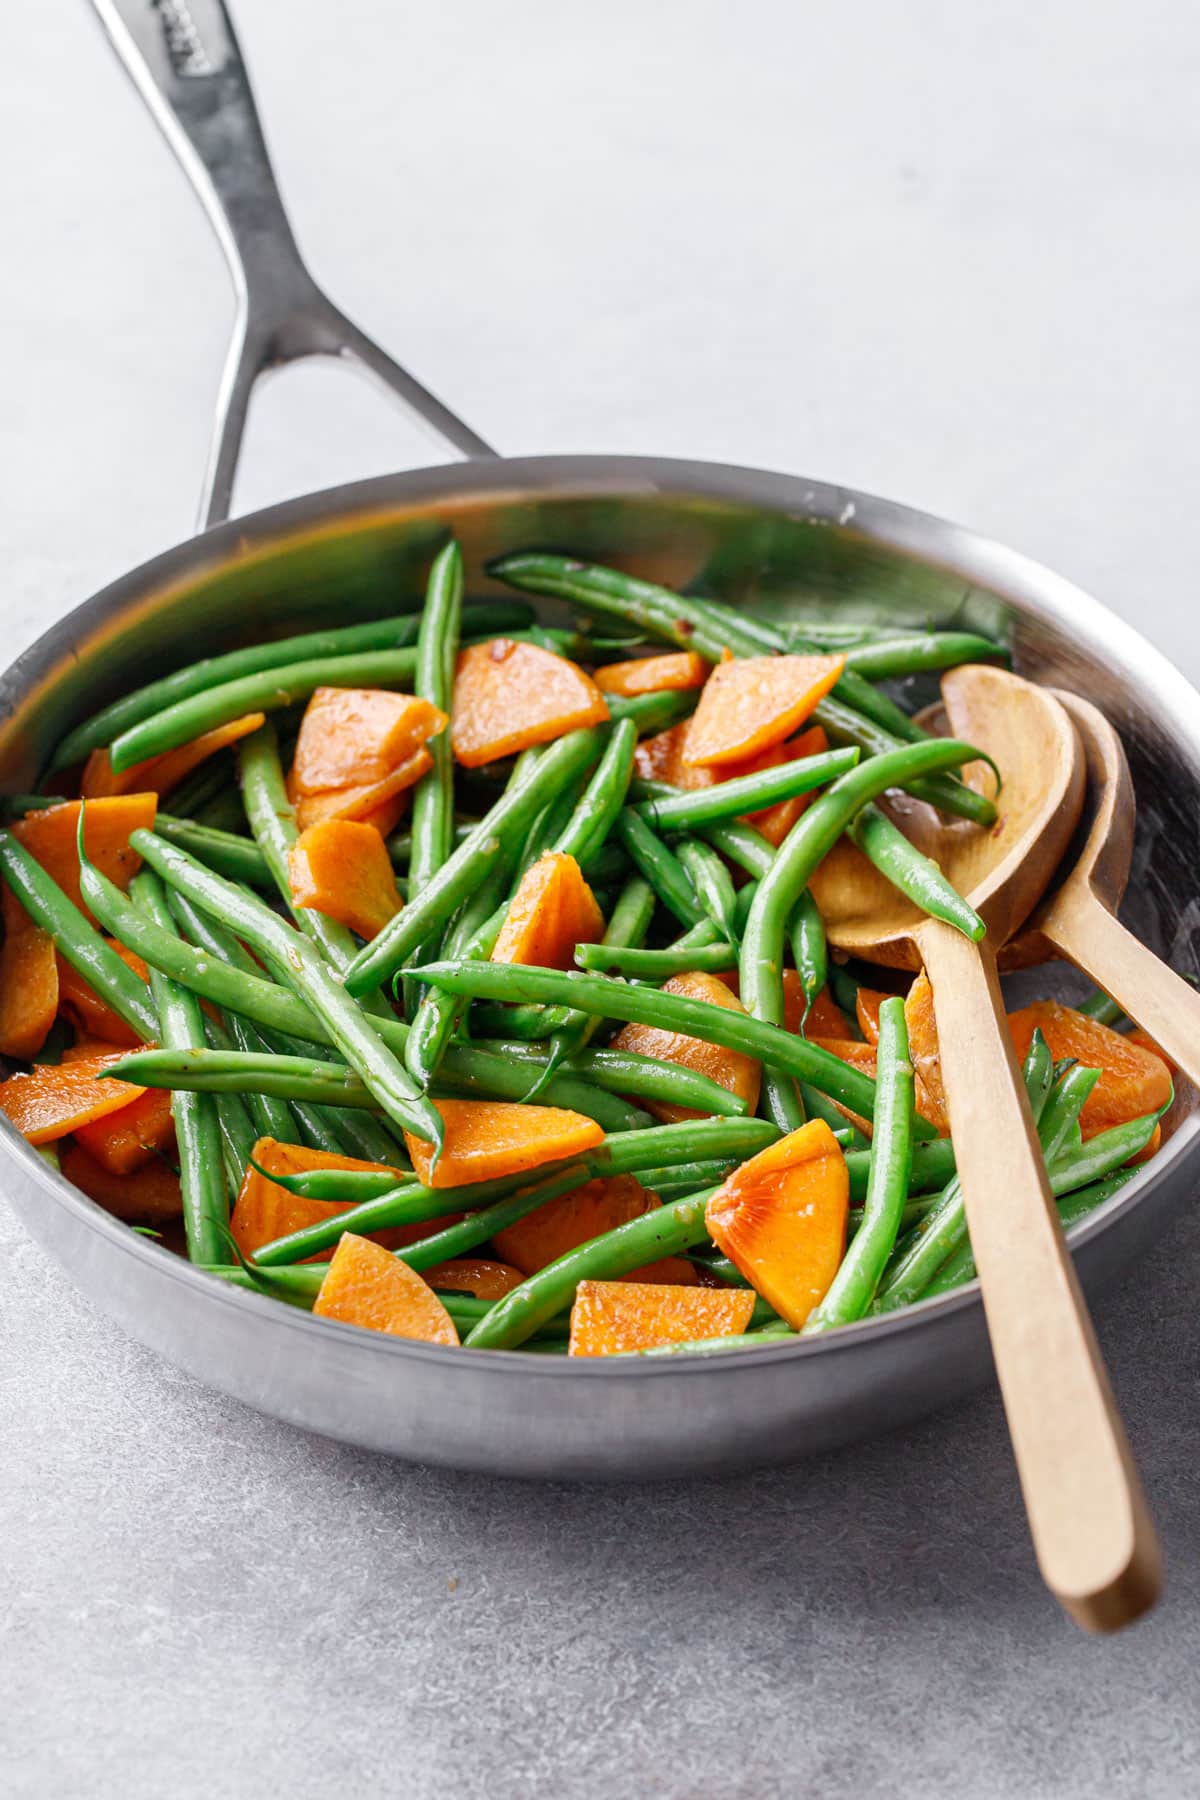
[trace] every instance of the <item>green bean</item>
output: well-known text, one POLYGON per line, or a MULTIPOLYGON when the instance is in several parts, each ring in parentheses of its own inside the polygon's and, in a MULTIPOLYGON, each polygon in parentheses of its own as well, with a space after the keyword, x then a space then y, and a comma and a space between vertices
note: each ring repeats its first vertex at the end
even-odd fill
POLYGON ((688 717, 695 709, 699 697, 698 690, 664 690, 629 697, 605 695, 611 721, 615 724, 628 719, 634 722, 640 735, 646 735, 664 730, 688 717))
MULTIPOLYGON (((760 883, 748 916, 739 961, 742 1006, 754 1017, 778 1025, 783 1019, 782 969, 785 935, 789 918, 811 876, 860 808, 881 793, 912 775, 961 764, 974 756, 971 747, 956 740, 932 740, 884 754, 856 767, 820 795, 794 825, 760 883)), ((796 1071, 811 1081, 808 1071, 796 1071)))
POLYGON ((890 636, 846 647, 847 668, 871 680, 883 680, 902 677, 923 671, 938 671, 969 662, 992 661, 1011 662, 1009 652, 993 641, 973 633, 945 631, 890 636))
POLYGON ((682 837, 674 843, 675 853, 687 876, 704 912, 728 938, 736 935, 737 895, 728 868, 719 855, 710 845, 696 837, 682 837))
MULTIPOLYGON (((563 1003, 624 1021, 654 1025, 736 1050, 779 1067, 816 1087, 861 1116, 873 1114, 875 1082, 834 1055, 805 1040, 739 1012, 661 990, 631 986, 599 976, 516 965, 456 961, 423 966, 421 980, 475 998, 563 1003)), ((933 1127, 918 1119, 917 1130, 922 1137, 933 1135, 933 1127)))
POLYGON ((141 1039, 156 1039, 159 1027, 158 1014, 143 983, 28 851, 6 831, 0 831, 0 873, 32 921, 52 938, 59 953, 141 1039))
POLYGON ((195 821, 200 813, 230 787, 231 754, 226 750, 207 758, 185 775, 172 791, 173 802, 180 817, 195 821))
MULTIPOLYGON (((744 1115, 745 1101, 698 1071, 650 1057, 612 1047, 602 1048, 585 1047, 562 1060, 556 1080, 573 1075, 607 1091, 691 1107, 700 1112, 733 1118, 744 1115)), ((511 1064, 536 1067, 545 1053, 524 1044, 482 1039, 476 1040, 475 1053, 511 1064)))
MULTIPOLYGON (((872 1309, 879 1314, 896 1310, 920 1298, 943 1262, 962 1242, 966 1234, 965 1204, 958 1175, 954 1172, 911 1243, 904 1244, 885 1273, 872 1309)), ((1021 1072, 1035 1127, 1039 1124, 1045 1111, 1053 1074, 1052 1056, 1040 1029, 1034 1033, 1021 1072)))
POLYGON ((831 996, 857 1038, 861 1041, 862 1035, 857 1016, 857 998, 860 984, 850 972, 844 963, 834 958, 828 963, 827 982, 831 996))
MULTIPOLYGON (((585 1279, 615 1279, 646 1263, 689 1249, 706 1239, 705 1206, 711 1191, 701 1190, 645 1214, 574 1249, 531 1276, 505 1296, 472 1330, 465 1341, 471 1349, 514 1349, 573 1301, 579 1282, 585 1279)), ((405 1251, 405 1260, 412 1260, 412 1251, 405 1251)))
MULTIPOLYGON (((258 1137, 247 1101, 239 1092, 228 1092, 216 1096, 216 1108, 230 1190, 236 1195, 239 1190, 258 1137)), ((223 1025, 208 1017, 203 1017, 203 1036, 211 1047, 208 1052, 198 1050, 195 1054, 212 1054, 231 1049, 231 1040, 223 1025)), ((168 1051, 164 1054, 188 1054, 168 1051)))
POLYGON ((886 814, 873 804, 868 804, 848 823, 847 834, 880 874, 924 912, 952 926, 974 942, 980 941, 986 933, 986 924, 943 874, 938 864, 917 849, 886 814))
POLYGON ((737 949, 727 941, 703 946, 649 950, 637 947, 608 946, 604 944, 578 944, 575 949, 575 962, 581 968, 594 972, 614 974, 658 983, 682 972, 723 972, 737 967, 737 949))
POLYGON ((1039 1136, 1046 1164, 1051 1167, 1069 1148, 1072 1132, 1077 1136, 1077 1123, 1083 1107, 1101 1077, 1101 1071, 1074 1065, 1061 1076, 1049 1097, 1039 1123, 1039 1136))
POLYGON ((626 807, 618 816, 614 832, 643 877, 654 889, 662 903, 687 927, 697 923, 706 916, 687 872, 675 854, 632 809, 626 807))
POLYGON ((309 698, 318 686, 367 687, 407 687, 415 673, 416 651, 406 647, 303 660, 259 671, 197 691, 121 731, 112 741, 109 754, 114 772, 119 773, 148 758, 160 755, 232 720, 256 711, 272 712, 309 698))
POLYGON ((781 1321, 747 1333, 723 1335, 707 1339, 691 1340, 656 1345, 634 1350, 613 1353, 618 1355, 656 1358, 669 1356, 696 1355, 767 1347, 795 1339, 798 1334, 781 1321))
POLYGON ((699 825, 752 813, 774 804, 810 792, 851 770, 860 758, 858 748, 851 746, 796 759, 757 773, 729 778, 704 788, 691 790, 672 788, 670 784, 640 780, 633 785, 637 814, 658 831, 694 830, 699 825))
POLYGON ((345 973, 345 986, 352 995, 372 990, 393 976, 420 942, 424 941, 478 885, 505 842, 512 844, 555 793, 579 775, 594 759, 601 737, 595 730, 587 729, 570 732, 546 748, 524 781, 506 791, 465 843, 455 850, 427 887, 410 901, 352 963, 345 973))
POLYGON ((443 1122, 430 1101, 421 1095, 370 1019, 353 1001, 310 940, 275 915, 261 901, 235 887, 150 831, 140 830, 131 835, 131 844, 157 873, 207 911, 221 919, 257 953, 288 972, 290 982, 321 1021, 330 1038, 354 1072, 364 1080, 385 1114, 402 1128, 440 1148, 443 1122))
MULTIPOLYGON (((228 1218, 228 1201, 222 1164, 222 1132, 216 1104, 210 1097, 194 1094, 177 1094, 171 1102, 179 1153, 183 1216, 189 1257, 194 1261, 220 1264, 230 1260, 225 1234, 228 1218)), ((172 1051, 204 1045, 206 1021, 195 996, 152 967, 150 971, 150 991, 158 1017, 158 1040, 172 1051)), ((163 931, 173 930, 160 880, 148 870, 141 870, 131 884, 133 907, 146 913, 163 931)), ((80 810, 80 860, 84 864, 82 806, 80 810)))
MULTIPOLYGON (((296 1144, 301 1140, 294 1114, 285 1101, 256 1089, 245 1092, 245 1101, 258 1137, 267 1137, 279 1142, 296 1144)), ((240 1052, 247 1055, 269 1054, 268 1046, 251 1025, 233 1011, 223 1015, 234 1046, 240 1052)))
POLYGON ((601 759, 554 847, 559 853, 572 855, 586 873, 589 862, 605 843, 623 806, 632 776, 638 729, 634 720, 626 718, 615 725, 601 759))
POLYGON ((43 810, 68 803, 66 796, 35 794, 13 794, 0 797, 0 819, 6 823, 21 819, 30 812, 43 810))
POLYGON ((691 1193, 702 1187, 706 1188, 719 1186, 739 1165, 739 1159, 733 1157, 711 1158, 638 1171, 638 1181, 642 1187, 665 1198, 671 1188, 680 1193, 691 1193))
POLYGON ((756 829, 742 821, 724 821, 697 827, 698 834, 756 880, 764 876, 774 862, 776 848, 756 829))
POLYGON ((274 881, 265 857, 254 839, 226 832, 166 813, 158 812, 154 827, 159 834, 227 878, 257 888, 274 891, 274 881))
MULTIPOLYGON (((411 830, 406 829, 392 834, 387 840, 387 847, 393 867, 398 871, 407 871, 410 867, 412 848, 412 835, 411 830)), ((453 827, 450 849, 456 848, 469 837, 479 821, 465 822, 460 820, 453 827)))
MULTIPOLYGON (((828 695, 814 710, 812 721, 821 725, 832 743, 857 746, 867 758, 888 754, 902 747, 895 733, 880 727, 834 697, 828 695)), ((964 817, 977 824, 990 827, 997 818, 995 802, 960 781, 940 772, 916 777, 903 783, 905 791, 945 812, 964 817)))
POLYGON ((1086 999, 1078 1004, 1076 1010, 1098 1022, 1112 1028, 1119 1026, 1125 1017, 1124 1011, 1117 1002, 1101 990, 1096 990, 1086 999))
POLYGON ((805 887, 798 896, 789 918, 787 930, 804 1000, 803 1024, 813 1004, 826 985, 828 972, 828 951, 823 919, 809 889, 805 887))
POLYGON ((412 641, 414 621, 410 617, 392 616, 362 624, 281 639, 194 662, 172 674, 129 693, 87 719, 64 738, 55 755, 53 768, 69 767, 97 747, 108 744, 125 731, 181 701, 232 680, 255 675, 286 664, 399 647, 412 641))
MULTIPOLYGON (((352 933, 343 925, 317 910, 297 906, 293 901, 289 873, 289 855, 298 838, 294 809, 286 791, 274 725, 269 721, 237 744, 237 760, 247 818, 280 896, 288 908, 296 927, 316 945, 333 968, 343 973, 355 959, 358 947, 352 933)), ((377 997, 372 1010, 384 1010, 377 997)))
MULTIPOLYGON (((137 1058, 135 1071, 122 1077, 148 1086, 220 1094, 252 1091, 281 1100, 328 1107, 373 1111, 378 1103, 365 1084, 343 1064, 266 1052, 219 1052, 196 1048, 186 1054, 159 1050, 130 1053, 137 1058)), ((608 1131, 637 1130, 651 1122, 649 1115, 601 1089, 562 1073, 551 1085, 555 1102, 594 1119, 608 1131)), ((355 1133, 355 1148, 348 1153, 361 1155, 366 1160, 394 1163, 397 1151, 378 1127, 365 1137, 355 1133)), ((437 1083, 438 1092, 460 1093, 464 1084, 451 1081, 437 1083)), ((339 1122, 343 1133, 353 1125, 339 1122)))
MULTIPOLYGON (((809 1119, 821 1118, 834 1130, 845 1127, 848 1121, 824 1094, 803 1080, 799 1080, 797 1084, 802 1104, 809 1119)), ((852 1127, 853 1135, 851 1143, 856 1152, 862 1150, 865 1156, 869 1139, 856 1127, 852 1127)))
POLYGON ((877 1067, 877 1093, 868 1183, 862 1223, 828 1291, 803 1325, 805 1336, 860 1320, 869 1307, 899 1231, 910 1180, 914 1107, 914 1073, 910 1057, 903 999, 894 995, 881 1004, 877 1067))
MULTIPOLYGON (((950 1138, 938 1138, 914 1145, 909 1190, 912 1196, 925 1196, 943 1187, 955 1172, 955 1154, 950 1138)), ((847 1151, 846 1160, 852 1206, 860 1204, 865 1198, 869 1174, 869 1149, 847 1151)), ((838 1124, 843 1128, 846 1122, 839 1117, 838 1124)))
POLYGON ((404 1250, 404 1259, 419 1268, 465 1253, 557 1194, 571 1191, 589 1180, 669 1165, 672 1157, 706 1160, 711 1156, 743 1158, 764 1148, 779 1135, 764 1121, 742 1119, 692 1121, 630 1133, 611 1134, 585 1155, 542 1169, 451 1188, 432 1189, 410 1183, 358 1204, 354 1209, 295 1232, 256 1251, 256 1260, 265 1266, 300 1260, 327 1247, 346 1229, 361 1234, 418 1222, 460 1209, 465 1201, 479 1209, 452 1230, 459 1234, 444 1248, 428 1240, 404 1250))
MULTIPOLYGON (((418 639, 414 692, 448 716, 452 703, 454 674, 463 610, 463 561, 457 542, 451 540, 435 558, 430 574, 418 639)), ((424 887, 451 854, 453 835, 454 795, 454 762, 447 728, 426 744, 433 766, 415 785, 412 802, 410 875, 417 892, 424 887)))
MULTIPOLYGON (((1119 1168, 1108 1175, 1064 1196, 1056 1202, 1061 1226, 1065 1230, 1096 1209, 1131 1180, 1140 1171, 1136 1168, 1119 1168)), ((976 1274, 973 1253, 968 1239, 946 1261, 921 1295, 921 1299, 931 1299, 973 1280, 976 1274)))

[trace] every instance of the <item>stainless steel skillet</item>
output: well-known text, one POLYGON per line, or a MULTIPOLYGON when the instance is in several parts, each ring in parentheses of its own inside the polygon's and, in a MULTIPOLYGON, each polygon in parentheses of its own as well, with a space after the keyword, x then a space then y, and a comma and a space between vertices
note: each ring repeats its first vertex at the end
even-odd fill
MULTIPOLYGON (((447 526, 461 538, 476 588, 488 557, 521 544, 558 545, 789 617, 843 603, 850 617, 967 623, 1009 634, 1022 672, 1087 694, 1115 721, 1129 748, 1141 813, 1129 922, 1187 973, 1198 970, 1192 841, 1200 791, 1200 711, 1191 688, 1138 637, 1067 583, 1015 554, 941 522, 842 488, 752 471, 649 459, 554 458, 502 461, 330 306, 304 271, 281 209, 231 28, 216 0, 97 0, 105 23, 206 201, 234 270, 241 304, 202 513, 209 530, 110 586, 47 633, 0 681, 0 787, 28 789, 70 721, 153 671, 267 631, 368 614, 414 580, 447 526), (260 368, 306 354, 346 354, 362 360, 471 463, 355 484, 224 524, 250 385, 260 368)), ((902 1422, 978 1385, 989 1369, 983 1315, 973 1289, 833 1336, 721 1359, 634 1365, 457 1353, 343 1329, 218 1285, 104 1215, 6 1130, 5 1187, 22 1217, 92 1298, 130 1331, 203 1379, 282 1419, 398 1455, 493 1472, 614 1479, 719 1470, 801 1454, 902 1422)), ((1164 1152, 1073 1238, 1087 1287, 1119 1271, 1197 1179, 1197 1120, 1183 1113, 1164 1152)))

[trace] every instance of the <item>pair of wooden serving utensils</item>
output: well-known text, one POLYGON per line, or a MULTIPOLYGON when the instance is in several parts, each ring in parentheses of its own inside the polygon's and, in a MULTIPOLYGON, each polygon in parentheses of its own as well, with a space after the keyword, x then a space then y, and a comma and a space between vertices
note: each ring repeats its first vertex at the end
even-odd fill
POLYGON ((1093 1630, 1114 1630, 1153 1606, 1162 1583, 1159 1545, 1061 1229, 1006 1021, 996 969, 1064 957, 1082 969, 1156 1039, 1189 1079, 1200 1084, 1200 996, 1116 920, 1134 849, 1135 799, 1124 751, 1115 730, 1095 707, 1071 693, 1039 687, 994 666, 970 665, 948 672, 932 719, 994 758, 1003 775, 997 823, 987 831, 898 796, 891 815, 984 918, 988 935, 978 946, 946 924, 923 915, 843 839, 812 882, 832 946, 867 961, 927 972, 932 986, 947 1106, 991 1343, 1039 1566, 1047 1585, 1078 1624, 1093 1630), (1086 842, 1073 866, 1061 869, 1087 802, 1091 810, 1086 842))

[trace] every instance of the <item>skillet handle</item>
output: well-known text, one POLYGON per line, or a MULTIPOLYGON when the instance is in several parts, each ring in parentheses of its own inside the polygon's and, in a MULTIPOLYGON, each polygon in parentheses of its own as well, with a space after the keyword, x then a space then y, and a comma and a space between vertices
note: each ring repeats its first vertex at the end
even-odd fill
POLYGON ((238 306, 221 387, 199 513, 201 529, 228 517, 251 390, 263 371, 311 355, 350 356, 390 389, 446 444, 469 459, 495 455, 491 447, 338 310, 313 280, 300 255, 275 180, 243 59, 224 0, 91 0, 105 30, 205 206, 230 267, 238 306))

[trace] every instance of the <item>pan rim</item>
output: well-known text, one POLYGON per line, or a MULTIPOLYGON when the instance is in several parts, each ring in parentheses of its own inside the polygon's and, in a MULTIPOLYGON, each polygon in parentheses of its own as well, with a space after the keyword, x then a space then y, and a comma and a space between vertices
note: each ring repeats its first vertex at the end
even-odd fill
MULTIPOLYGON (((79 627, 102 625, 149 591, 168 587, 295 533, 300 525, 366 524, 375 516, 472 498, 483 504, 518 495, 692 498, 743 504, 860 535, 932 567, 957 572, 1085 643, 1131 685, 1148 690, 1200 782, 1200 729, 1196 690, 1162 653, 1094 596, 1020 551, 929 513, 848 486, 741 465, 646 456, 550 455, 431 466, 339 485, 273 504, 177 543, 124 573, 56 620, 0 674, 0 724, 12 714, 21 695, 52 675, 78 642, 79 627)), ((977 1280, 941 1296, 817 1336, 692 1356, 561 1358, 498 1350, 464 1360, 455 1348, 359 1330, 224 1283, 131 1229, 68 1183, 0 1115, 0 1142, 54 1203, 154 1271, 228 1307, 242 1308, 278 1327, 329 1334, 365 1355, 386 1355, 462 1369, 524 1372, 552 1380, 619 1380, 760 1369, 765 1364, 835 1356, 982 1306, 977 1280)), ((1196 1155, 1200 1120, 1194 1114, 1127 1185, 1068 1234, 1073 1253, 1104 1234, 1196 1155)))

